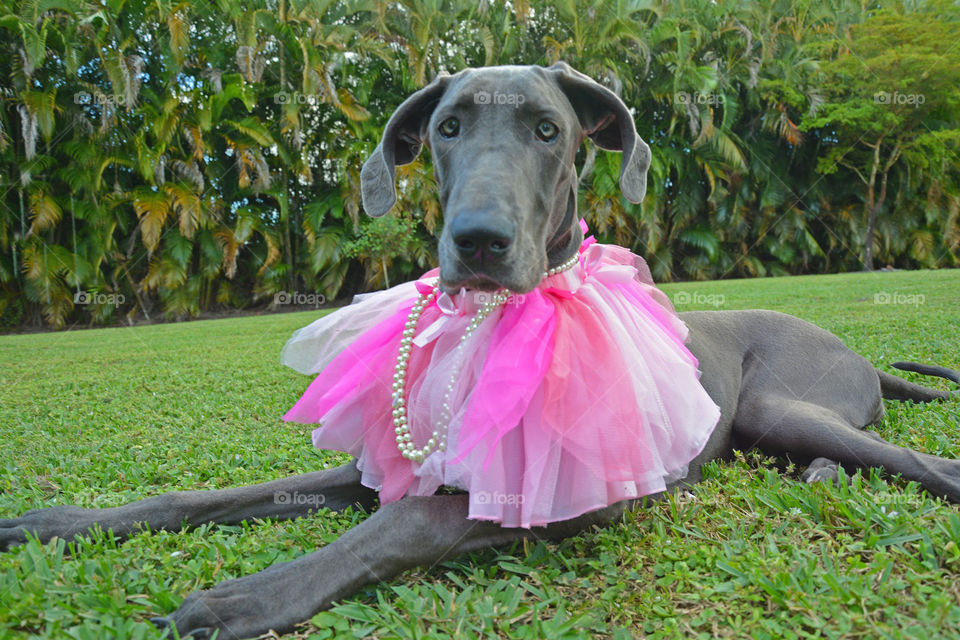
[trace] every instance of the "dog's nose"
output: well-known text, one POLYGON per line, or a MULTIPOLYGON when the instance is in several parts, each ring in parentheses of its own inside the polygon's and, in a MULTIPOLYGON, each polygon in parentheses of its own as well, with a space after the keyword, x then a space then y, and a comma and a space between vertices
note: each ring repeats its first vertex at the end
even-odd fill
POLYGON ((451 237, 453 242, 462 260, 481 262, 497 262, 508 252, 514 237, 514 231, 513 224, 502 218, 481 213, 462 212, 451 221, 451 237))

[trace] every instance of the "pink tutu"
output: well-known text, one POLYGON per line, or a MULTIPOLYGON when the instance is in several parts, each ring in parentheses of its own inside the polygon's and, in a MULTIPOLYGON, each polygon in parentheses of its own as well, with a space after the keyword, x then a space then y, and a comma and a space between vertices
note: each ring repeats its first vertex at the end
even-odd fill
POLYGON ((532 292, 512 297, 485 317, 458 353, 456 348, 471 319, 492 294, 464 290, 453 296, 441 293, 424 310, 418 322, 406 377, 408 422, 414 445, 420 448, 430 437, 448 399, 450 407, 445 450, 433 451, 420 463, 403 458, 396 445, 391 400, 394 369, 404 323, 419 295, 434 288, 437 269, 418 280, 367 295, 297 331, 283 349, 283 362, 302 373, 318 375, 284 420, 321 425, 312 433, 315 447, 345 451, 356 457, 363 484, 378 491, 382 504, 410 495, 431 495, 443 484, 470 492, 469 518, 496 521, 507 527, 531 527, 568 519, 616 502, 662 491, 667 483, 686 476, 688 462, 701 451, 719 418, 719 409, 698 382, 697 360, 683 344, 688 332, 665 295, 654 286, 645 262, 623 247, 597 244, 589 237, 580 249, 579 263, 567 271, 548 277, 532 292))

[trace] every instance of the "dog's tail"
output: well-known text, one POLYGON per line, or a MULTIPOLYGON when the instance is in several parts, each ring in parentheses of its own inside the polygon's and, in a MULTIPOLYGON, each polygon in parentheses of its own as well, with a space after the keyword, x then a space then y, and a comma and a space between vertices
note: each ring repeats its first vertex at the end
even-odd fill
POLYGON ((927 365, 919 363, 906 361, 893 363, 890 366, 900 370, 915 372, 924 375, 941 377, 960 384, 960 371, 953 370, 940 366, 927 365))
MULTIPOLYGON (((933 389, 916 384, 877 369, 883 398, 902 401, 909 400, 916 402, 928 402, 950 398, 952 396, 960 395, 958 391, 951 392, 933 389)), ((960 384, 960 372, 940 366, 935 366, 912 362, 895 362, 891 366, 901 370, 944 378, 960 384)))

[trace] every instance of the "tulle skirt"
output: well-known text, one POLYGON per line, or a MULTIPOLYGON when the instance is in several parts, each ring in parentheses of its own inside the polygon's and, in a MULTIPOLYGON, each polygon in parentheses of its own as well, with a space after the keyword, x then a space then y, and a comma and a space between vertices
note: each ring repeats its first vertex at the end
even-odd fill
POLYGON ((283 363, 305 374, 318 374, 284 420, 319 425, 312 434, 317 448, 345 451, 356 457, 363 484, 378 491, 384 505, 407 495, 432 495, 442 484, 469 491, 469 518, 498 522, 507 527, 531 527, 568 519, 619 501, 662 491, 668 483, 686 476, 688 464, 703 448, 719 418, 719 409, 698 382, 697 360, 684 345, 688 331, 662 292, 655 288, 644 260, 619 246, 596 244, 589 238, 580 249, 579 262, 570 270, 548 277, 531 293, 512 296, 483 320, 458 351, 457 346, 477 310, 490 299, 491 293, 462 290, 453 296, 442 293, 425 308, 417 324, 406 380, 408 423, 414 445, 423 448, 443 416, 446 422, 445 449, 431 452, 421 463, 405 459, 397 448, 392 409, 394 370, 404 324, 419 295, 434 288, 436 269, 419 280, 367 295, 297 331, 283 349, 283 363))

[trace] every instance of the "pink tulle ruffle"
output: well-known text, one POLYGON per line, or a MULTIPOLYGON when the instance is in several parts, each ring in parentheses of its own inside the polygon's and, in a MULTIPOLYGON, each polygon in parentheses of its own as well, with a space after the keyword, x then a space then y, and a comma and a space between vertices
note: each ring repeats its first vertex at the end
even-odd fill
POLYGON ((345 451, 357 457, 363 484, 377 490, 384 504, 408 495, 431 495, 443 484, 470 492, 470 517, 523 528, 568 519, 622 500, 662 491, 668 483, 686 475, 688 462, 701 451, 718 420, 719 410, 698 382, 697 361, 684 345, 687 331, 664 294, 655 287, 643 260, 622 247, 597 244, 588 239, 581 248, 579 265, 546 279, 532 293, 514 296, 482 322, 457 356, 456 347, 471 318, 491 294, 464 290, 453 296, 441 294, 421 314, 407 373, 408 417, 414 444, 421 448, 434 429, 453 378, 445 451, 435 451, 420 464, 402 458, 396 446, 391 403, 393 372, 403 326, 418 295, 434 286, 436 269, 417 280, 366 296, 296 332, 284 349, 284 363, 304 373, 319 373, 284 420, 320 425, 312 435, 316 447, 345 451))

